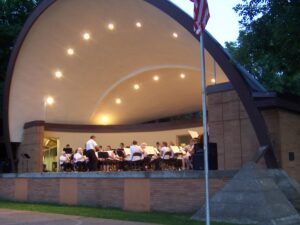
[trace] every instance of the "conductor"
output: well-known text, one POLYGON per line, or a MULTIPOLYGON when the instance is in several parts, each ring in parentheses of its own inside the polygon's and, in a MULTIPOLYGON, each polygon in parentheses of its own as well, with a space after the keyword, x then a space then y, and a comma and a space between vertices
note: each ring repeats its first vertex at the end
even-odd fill
POLYGON ((89 160, 88 165, 89 172, 90 171, 95 171, 97 170, 97 166, 98 162, 96 155, 96 150, 100 150, 99 149, 98 145, 95 140, 96 138, 93 134, 87 142, 86 145, 86 154, 89 160))

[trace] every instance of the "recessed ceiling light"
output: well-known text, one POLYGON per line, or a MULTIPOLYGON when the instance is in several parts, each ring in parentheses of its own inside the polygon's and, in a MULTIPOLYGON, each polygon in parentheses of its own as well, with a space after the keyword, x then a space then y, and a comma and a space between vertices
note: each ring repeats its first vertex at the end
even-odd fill
POLYGON ((216 81, 213 77, 211 80, 212 83, 215 83, 216 81))
POLYGON ((122 100, 119 98, 118 98, 114 101, 118 104, 121 104, 122 100))
POLYGON ((136 25, 136 27, 141 28, 142 26, 141 22, 137 22, 136 25))
POLYGON ((174 38, 178 38, 178 34, 175 32, 172 34, 174 38))
POLYGON ((113 23, 109 23, 111 24, 108 24, 108 29, 110 30, 114 30, 115 27, 113 23))
POLYGON ((107 124, 109 121, 109 117, 105 115, 101 117, 101 121, 103 124, 107 124))
POLYGON ((50 105, 54 104, 54 98, 50 96, 49 95, 46 99, 45 103, 46 105, 50 105))
POLYGON ((180 76, 180 78, 184 79, 186 76, 184 73, 181 73, 180 76))
POLYGON ((85 40, 89 40, 90 38, 90 33, 85 32, 83 35, 83 39, 85 40))
POLYGON ((135 90, 141 89, 140 88, 139 84, 135 84, 134 87, 135 90))
POLYGON ((67 54, 69 55, 73 55, 74 53, 74 49, 70 48, 67 49, 67 54))
POLYGON ((159 79, 159 75, 158 77, 157 75, 153 77, 153 79, 154 81, 158 81, 159 79))
POLYGON ((60 70, 56 70, 58 71, 55 71, 55 77, 57 78, 61 78, 62 76, 62 72, 60 70))

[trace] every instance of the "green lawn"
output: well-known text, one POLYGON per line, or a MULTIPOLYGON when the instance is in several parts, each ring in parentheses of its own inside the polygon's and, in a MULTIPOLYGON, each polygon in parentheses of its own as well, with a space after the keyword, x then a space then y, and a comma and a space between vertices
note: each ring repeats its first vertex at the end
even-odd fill
MULTIPOLYGON (((41 212, 54 213, 68 215, 74 215, 78 216, 99 218, 112 219, 131 221, 153 223, 169 225, 196 225, 205 224, 196 221, 190 220, 191 215, 189 214, 159 213, 161 212, 145 212, 141 213, 124 211, 119 209, 106 208, 79 206, 56 205, 52 204, 45 204, 25 203, 5 201, 0 201, 0 208, 6 208, 8 209, 23 210, 41 212)), ((212 223, 215 225, 226 225, 223 223, 212 223)), ((234 224, 225 224, 227 225, 232 225, 234 224)))

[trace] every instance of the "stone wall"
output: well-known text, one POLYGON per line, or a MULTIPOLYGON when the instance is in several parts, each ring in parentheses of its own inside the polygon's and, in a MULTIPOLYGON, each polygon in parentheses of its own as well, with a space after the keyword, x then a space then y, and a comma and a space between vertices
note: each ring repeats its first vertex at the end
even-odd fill
POLYGON ((24 129, 23 137, 22 142, 19 147, 17 152, 18 166, 18 171, 21 172, 41 172, 43 169, 43 148, 44 130, 44 126, 40 125, 41 126, 36 126, 24 129), (26 158, 26 155, 23 154, 27 154, 30 158, 26 158))
MULTIPOLYGON (((113 173, 109 174, 101 173, 81 173, 77 174, 73 173, 68 174, 60 173, 56 173, 49 176, 42 173, 31 176, 31 174, 4 177, 0 178, 0 199, 4 199, 16 201, 51 203, 77 205, 83 205, 120 208, 132 211, 158 211, 171 212, 190 213, 194 212, 201 207, 204 202, 204 177, 202 172, 179 173, 173 172, 169 172, 167 177, 165 172, 152 173, 155 177, 151 178, 151 173, 144 174, 143 172, 131 172, 129 176, 123 176, 124 173, 113 173)), ((212 195, 222 188, 235 172, 220 173, 214 172, 215 176, 210 174, 210 195, 212 195)))
POLYGON ((300 126, 300 115, 289 111, 278 109, 269 109, 267 110, 263 110, 262 112, 266 122, 274 149, 279 165, 291 176, 299 182, 300 180, 300 126), (294 154, 294 160, 289 158, 289 154, 294 154))
MULTIPOLYGON (((209 134, 210 142, 213 142, 217 143, 218 153, 218 164, 220 170, 239 169, 246 162, 252 159, 258 149, 259 145, 255 132, 242 103, 235 91, 231 89, 229 90, 218 92, 208 94, 208 114, 209 134)), ((261 164, 264 164, 264 160, 261 160, 261 164)))

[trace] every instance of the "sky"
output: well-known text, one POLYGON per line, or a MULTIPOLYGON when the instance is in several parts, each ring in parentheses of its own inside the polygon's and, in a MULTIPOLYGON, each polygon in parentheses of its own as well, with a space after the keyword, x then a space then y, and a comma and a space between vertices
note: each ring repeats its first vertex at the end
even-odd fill
MULTIPOLYGON (((225 41, 234 41, 238 38, 239 25, 238 21, 239 17, 232 8, 238 4, 242 2, 242 0, 208 0, 209 7, 210 13, 210 18, 208 24, 206 28, 218 41, 218 42, 224 46, 225 41)), ((181 8, 190 15, 193 16, 193 3, 189 0, 169 0, 174 3, 181 8)))

